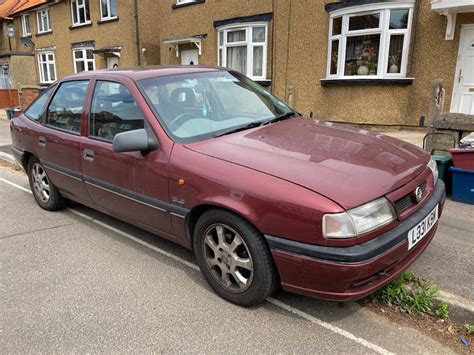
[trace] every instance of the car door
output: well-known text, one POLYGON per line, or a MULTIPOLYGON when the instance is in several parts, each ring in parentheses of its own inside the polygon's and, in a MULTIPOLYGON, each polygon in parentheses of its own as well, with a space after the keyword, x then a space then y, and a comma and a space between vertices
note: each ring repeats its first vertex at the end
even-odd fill
MULTIPOLYGON (((94 203, 101 209, 117 217, 154 231, 172 235, 171 219, 167 209, 168 196, 167 165, 156 164, 156 158, 159 152, 131 152, 123 153, 115 152, 112 147, 113 138, 119 133, 142 128, 150 129, 143 113, 129 87, 134 85, 132 81, 126 82, 106 80, 97 80, 94 85, 88 118, 88 137, 82 145, 82 168, 87 189, 94 203), (149 177, 146 183, 154 187, 150 189, 143 189, 143 176, 149 177)), ((139 95, 137 90, 134 95, 139 95)))
POLYGON ((86 95, 88 88, 89 80, 75 80, 62 82, 55 92, 47 107, 43 121, 44 129, 38 136, 38 142, 41 152, 39 156, 50 178, 64 196, 87 204, 90 199, 82 179, 81 135, 83 112, 86 95))

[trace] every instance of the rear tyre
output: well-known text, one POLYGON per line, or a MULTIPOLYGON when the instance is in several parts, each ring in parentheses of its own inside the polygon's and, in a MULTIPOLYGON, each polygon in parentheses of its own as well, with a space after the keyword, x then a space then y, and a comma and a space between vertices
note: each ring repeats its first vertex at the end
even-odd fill
POLYGON ((43 166, 36 157, 30 157, 28 164, 28 173, 29 183, 35 199, 41 208, 50 211, 57 211, 65 207, 65 201, 56 187, 50 180, 43 166))
POLYGON ((261 234, 248 222, 239 216, 223 210, 214 209, 206 212, 200 217, 195 227, 193 240, 194 252, 199 266, 207 281, 216 293, 226 300, 241 306, 253 306, 260 303, 276 289, 278 280, 272 257, 269 249, 261 234))

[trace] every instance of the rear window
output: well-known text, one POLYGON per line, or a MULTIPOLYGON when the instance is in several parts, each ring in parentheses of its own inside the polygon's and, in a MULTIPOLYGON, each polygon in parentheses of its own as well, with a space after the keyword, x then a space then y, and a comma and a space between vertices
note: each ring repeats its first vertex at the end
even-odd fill
POLYGON ((47 102, 48 102, 53 92, 53 88, 50 88, 43 93, 29 106, 25 112, 26 117, 35 122, 38 122, 40 119, 45 110, 47 102))

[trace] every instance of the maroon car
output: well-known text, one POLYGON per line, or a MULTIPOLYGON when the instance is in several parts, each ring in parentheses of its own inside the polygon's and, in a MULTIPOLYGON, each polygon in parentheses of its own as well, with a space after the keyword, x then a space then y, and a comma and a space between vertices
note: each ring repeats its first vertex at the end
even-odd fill
POLYGON ((427 153, 413 145, 382 135, 303 117, 269 92, 240 74, 220 68, 206 67, 163 67, 159 68, 88 72, 68 77, 52 85, 22 114, 12 120, 13 154, 27 172, 36 201, 42 208, 52 211, 62 208, 67 198, 140 227, 193 250, 198 264, 211 287, 226 300, 245 306, 259 304, 281 284, 284 290, 331 300, 353 300, 366 296, 392 280, 424 251, 434 236, 445 199, 445 188, 442 181, 438 181, 436 165, 427 153))

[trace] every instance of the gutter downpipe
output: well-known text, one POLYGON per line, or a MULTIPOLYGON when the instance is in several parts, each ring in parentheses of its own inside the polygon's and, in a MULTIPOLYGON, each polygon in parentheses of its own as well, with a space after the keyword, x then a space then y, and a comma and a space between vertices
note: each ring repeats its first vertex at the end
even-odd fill
POLYGON ((135 14, 136 40, 136 48, 137 62, 138 66, 141 66, 141 51, 140 46, 141 48, 140 41, 140 36, 139 21, 138 4, 138 0, 135 0, 134 3, 135 10, 135 14))

